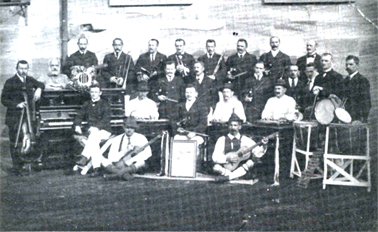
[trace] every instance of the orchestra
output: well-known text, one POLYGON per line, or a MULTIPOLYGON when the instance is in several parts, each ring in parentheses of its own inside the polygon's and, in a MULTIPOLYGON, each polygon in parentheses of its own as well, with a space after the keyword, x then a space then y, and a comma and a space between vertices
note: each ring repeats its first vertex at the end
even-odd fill
MULTIPOLYGON (((279 50, 280 39, 274 35, 270 39, 271 51, 263 54, 259 59, 253 54, 247 53, 248 41, 240 38, 237 43, 237 52, 226 59, 224 49, 222 54, 215 53, 216 43, 212 38, 206 41, 206 54, 199 57, 186 53, 184 38, 175 40, 176 52, 168 57, 157 51, 160 42, 156 39, 148 40, 148 52, 140 55, 135 64, 130 54, 123 51, 123 41, 120 37, 113 40, 113 51, 105 56, 101 72, 96 66, 98 62, 95 54, 87 50, 88 39, 82 37, 78 39, 79 50, 68 58, 66 63, 61 65, 59 59, 54 58, 49 61, 49 73, 38 81, 28 75, 29 63, 20 60, 17 64, 17 73, 5 83, 1 98, 2 104, 7 107, 6 124, 9 128, 9 132, 14 172, 18 175, 24 162, 14 145, 26 143, 17 135, 18 127, 23 128, 24 108, 28 107, 42 99, 37 106, 33 128, 37 128, 36 135, 40 134, 48 119, 56 125, 64 119, 68 120, 50 130, 72 129, 73 134, 86 136, 81 153, 77 155, 77 165, 82 167, 91 162, 93 169, 91 176, 99 176, 101 166, 109 173, 106 178, 128 180, 132 178, 132 174, 143 168, 154 151, 149 145, 142 152, 138 148, 148 143, 147 139, 152 137, 147 128, 144 135, 137 133, 140 123, 153 122, 166 122, 162 131, 169 125, 172 139, 197 140, 197 145, 214 143, 204 143, 204 138, 217 142, 212 158, 206 160, 213 163, 210 173, 219 173, 221 182, 244 176, 254 165, 253 159, 248 159, 232 170, 226 168, 223 164, 238 159, 234 154, 224 156, 230 152, 235 152, 242 146, 250 147, 255 144, 253 140, 238 133, 242 125, 257 123, 288 124, 303 119, 299 115, 304 114, 304 120, 317 120, 322 124, 321 118, 327 113, 319 114, 322 99, 338 99, 334 108, 345 108, 346 114, 350 114, 352 124, 366 123, 371 106, 369 81, 358 72, 359 57, 349 55, 346 59, 346 69, 349 74, 346 78, 332 69, 333 55, 327 52, 321 55, 316 54, 317 44, 315 40, 308 41, 306 56, 299 58, 296 64, 291 61, 289 56, 279 50), (83 73, 90 69, 86 90, 80 92, 74 85, 76 78, 75 66, 83 67, 83 73), (206 134, 207 126, 221 124, 224 128, 228 125, 229 133, 227 137, 219 135, 214 138, 206 134), (104 140, 109 142, 110 150, 108 157, 104 158, 103 153, 104 140), (123 157, 136 149, 134 156, 126 162, 123 157), (73 102, 68 99, 74 95, 83 98, 79 101, 73 102), (25 103, 22 92, 27 93, 29 104, 25 103), (46 114, 46 108, 55 109, 55 113, 46 114), (238 145, 233 146, 232 138, 239 138, 238 145), (119 133, 122 126, 125 134, 119 133), (102 90, 109 96, 103 97, 102 90), (135 137, 135 141, 130 142, 130 138, 135 137)), ((261 145, 248 152, 260 156, 264 155, 266 151, 261 145)), ((337 118, 332 118, 329 122, 339 122, 337 118)), ((25 128, 25 136, 31 132, 25 128)), ((318 140, 325 140, 320 135, 318 140)), ((263 144, 269 143, 265 138, 263 144)))

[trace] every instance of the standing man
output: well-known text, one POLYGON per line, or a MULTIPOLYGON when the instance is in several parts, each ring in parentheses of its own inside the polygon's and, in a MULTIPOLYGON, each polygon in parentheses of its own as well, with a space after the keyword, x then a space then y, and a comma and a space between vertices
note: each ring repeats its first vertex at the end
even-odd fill
POLYGON ((167 61, 165 65, 165 75, 159 78, 154 85, 154 89, 153 89, 151 98, 156 102, 158 102, 159 106, 159 115, 161 119, 171 119, 172 109, 174 109, 176 104, 184 99, 184 82, 181 77, 174 75, 177 74, 174 61, 167 61))
POLYGON ((234 86, 235 90, 237 96, 240 98, 243 85, 246 78, 253 73, 253 68, 257 62, 256 56, 247 52, 248 42, 244 39, 239 39, 237 43, 237 53, 228 57, 226 62, 227 76, 226 80, 231 82, 234 86), (236 75, 240 75, 236 77, 236 75))
POLYGON ((131 117, 124 120, 124 129, 125 133, 118 136, 114 138, 109 140, 101 149, 101 154, 105 152, 110 145, 110 149, 108 154, 108 158, 101 156, 101 164, 105 167, 105 171, 112 174, 105 174, 104 177, 107 180, 113 180, 118 179, 127 181, 133 179, 132 174, 146 167, 145 161, 152 156, 152 152, 147 139, 144 135, 135 132, 139 127, 135 119, 131 117), (131 155, 130 152, 134 151, 139 151, 131 155), (143 146, 147 146, 143 150, 141 149, 143 146), (125 156, 128 152, 130 155, 125 156))
POLYGON ((49 61, 49 69, 48 74, 44 76, 37 79, 44 83, 46 90, 52 90, 69 88, 70 79, 64 74, 60 74, 60 61, 58 58, 54 58, 49 61))
POLYGON ((28 62, 24 60, 17 61, 16 67, 17 73, 12 77, 5 82, 2 93, 1 98, 1 102, 7 109, 5 121, 5 125, 7 125, 9 130, 10 150, 13 165, 12 172, 13 174, 17 175, 21 174, 21 171, 24 163, 18 151, 14 147, 15 145, 18 127, 22 112, 23 108, 28 107, 31 111, 30 107, 32 106, 26 104, 23 93, 24 90, 27 94, 28 102, 30 103, 38 101, 40 99, 42 91, 44 88, 44 84, 36 80, 32 77, 28 75, 29 66, 28 62))
POLYGON ((293 97, 296 101, 297 103, 300 102, 303 95, 303 89, 306 83, 302 80, 299 78, 300 74, 299 70, 297 65, 290 65, 289 70, 289 77, 287 78, 288 88, 286 92, 286 95, 293 97))
POLYGON ((287 88, 287 84, 285 80, 279 79, 275 82, 274 92, 276 97, 272 97, 268 100, 262 113, 262 119, 267 120, 273 120, 275 121, 280 120, 287 120, 291 121, 295 119, 296 101, 291 97, 286 95, 287 88))
POLYGON ((260 61, 264 62, 265 69, 269 72, 269 76, 274 79, 274 80, 279 79, 285 78, 286 73, 291 63, 290 57, 286 54, 281 52, 279 48, 280 44, 280 39, 276 36, 272 36, 270 39, 271 52, 265 53, 260 57, 260 61))
POLYGON ((300 74, 300 79, 305 80, 307 80, 305 73, 306 65, 310 63, 314 63, 315 67, 318 71, 321 71, 322 70, 321 61, 321 56, 317 54, 317 46, 318 46, 317 42, 313 39, 312 39, 308 41, 306 47, 307 53, 305 56, 299 57, 297 61, 297 65, 299 69, 301 76, 300 74))
POLYGON ((347 98, 345 105, 345 110, 349 113, 352 118, 352 123, 354 124, 367 123, 371 105, 370 88, 370 84, 368 79, 359 73, 359 59, 357 56, 349 55, 346 59, 346 71, 348 72, 348 76, 343 80, 343 84, 344 90, 342 94, 342 98, 347 98))
POLYGON ((135 69, 137 77, 139 82, 143 81, 146 82, 150 82, 150 80, 156 80, 160 75, 164 73, 164 64, 167 60, 167 56, 157 51, 159 45, 159 41, 156 39, 151 39, 148 43, 148 52, 140 55, 136 63, 135 69))
POLYGON ((85 37, 80 37, 78 40, 77 44, 79 48, 80 49, 67 58, 65 65, 63 67, 63 71, 61 71, 69 77, 71 77, 71 68, 74 66, 82 66, 86 68, 93 66, 98 65, 98 60, 96 56, 93 52, 87 50, 88 43, 88 39, 85 37))
POLYGON ((220 57, 222 55, 215 53, 216 44, 216 40, 210 39, 206 41, 206 47, 207 53, 204 55, 198 58, 198 62, 199 61, 203 62, 206 76, 207 76, 211 79, 216 81, 216 83, 221 84, 224 82, 225 74, 225 64, 224 57, 220 57), (218 66, 217 70, 215 70, 217 66, 218 64, 218 66))
POLYGON ((134 93, 138 82, 134 74, 134 61, 130 55, 126 54, 122 51, 123 47, 123 40, 119 38, 115 38, 113 41, 113 46, 114 52, 109 54, 105 55, 103 63, 109 65, 102 71, 102 79, 100 84, 106 88, 120 88, 124 85, 125 78, 127 78, 126 85, 126 93, 130 94, 134 93))
POLYGON ((315 93, 314 95, 313 90, 315 79, 315 78, 318 74, 316 70, 315 65, 314 63, 310 63, 306 65, 305 73, 307 80, 307 82, 303 88, 302 91, 303 95, 299 102, 297 102, 301 107, 303 111, 303 113, 304 119, 309 120, 313 117, 313 110, 315 99, 315 93))
POLYGON ((193 84, 194 84, 198 93, 198 98, 199 96, 200 100, 208 110, 212 107, 214 110, 216 104, 219 100, 217 85, 215 80, 205 75, 204 70, 204 63, 200 61, 196 61, 194 65, 195 80, 193 84))
POLYGON ((193 71, 193 66, 195 61, 194 56, 185 52, 185 48, 186 42, 182 39, 180 38, 175 41, 176 53, 169 56, 167 60, 172 61, 175 63, 176 67, 177 76, 180 76, 184 81, 186 85, 194 80, 191 79, 193 71))
POLYGON ((263 62, 260 61, 256 63, 254 69, 254 73, 251 77, 247 78, 244 87, 243 96, 244 96, 243 100, 243 104, 245 108, 246 117, 248 122, 253 122, 261 119, 261 114, 267 101, 270 97, 274 96, 274 83, 272 79, 265 75, 265 70, 263 62))
POLYGON ((91 158, 94 170, 91 176, 95 177, 100 174, 99 169, 101 165, 101 160, 102 154, 100 151, 100 144, 101 140, 104 140, 109 138, 111 134, 111 127, 110 123, 111 117, 111 107, 109 101, 101 98, 102 93, 100 87, 99 83, 93 83, 90 88, 90 92, 91 100, 84 103, 81 109, 78 113, 75 119, 74 123, 75 133, 82 135, 83 133, 81 127, 83 120, 88 122, 89 130, 88 128, 89 135, 83 151, 80 156, 80 160, 76 164, 84 167, 88 162, 91 158))
POLYGON ((343 78, 341 74, 333 70, 332 66, 333 62, 333 57, 331 53, 324 53, 321 57, 322 72, 318 75, 315 79, 313 90, 313 93, 317 95, 321 98, 334 97, 335 95, 340 98, 342 91, 342 82, 343 78))
POLYGON ((240 162, 240 158, 236 152, 241 148, 244 147, 248 148, 253 146, 256 144, 253 140, 246 136, 239 134, 242 126, 242 121, 236 114, 232 114, 228 122, 228 126, 229 132, 226 136, 222 136, 217 140, 212 157, 215 164, 213 168, 214 172, 218 173, 220 176, 216 178, 216 182, 226 182, 237 178, 242 177, 248 173, 254 165, 253 156, 260 158, 265 154, 266 150, 266 144, 268 143, 268 139, 264 138, 263 141, 264 146, 259 146, 255 148, 251 151, 251 157, 244 161, 240 162), (236 163, 238 164, 236 168, 226 168, 236 163))

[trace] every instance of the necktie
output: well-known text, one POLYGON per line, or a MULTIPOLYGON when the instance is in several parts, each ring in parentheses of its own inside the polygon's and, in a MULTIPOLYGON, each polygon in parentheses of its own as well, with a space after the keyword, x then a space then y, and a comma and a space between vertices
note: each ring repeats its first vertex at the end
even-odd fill
POLYGON ((296 87, 294 86, 295 82, 294 84, 294 79, 291 79, 291 87, 296 87))
POLYGON ((128 138, 127 151, 128 151, 132 150, 133 146, 132 148, 131 139, 130 137, 126 137, 128 138))
POLYGON ((151 62, 155 61, 154 60, 154 54, 151 54, 150 57, 151 62))
POLYGON ((316 55, 314 53, 313 55, 309 55, 306 57, 311 58, 315 58, 316 55))
POLYGON ((240 54, 239 57, 241 60, 243 57, 243 55, 240 54))
POLYGON ((116 51, 115 56, 118 60, 118 57, 119 53, 117 52, 116 51))

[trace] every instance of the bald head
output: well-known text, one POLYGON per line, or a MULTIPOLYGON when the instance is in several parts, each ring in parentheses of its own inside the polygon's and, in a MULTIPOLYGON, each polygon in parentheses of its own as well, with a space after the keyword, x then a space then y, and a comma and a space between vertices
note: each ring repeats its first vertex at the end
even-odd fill
POLYGON ((316 51, 317 46, 317 42, 314 40, 312 39, 308 41, 306 47, 308 54, 311 55, 315 53, 316 51))

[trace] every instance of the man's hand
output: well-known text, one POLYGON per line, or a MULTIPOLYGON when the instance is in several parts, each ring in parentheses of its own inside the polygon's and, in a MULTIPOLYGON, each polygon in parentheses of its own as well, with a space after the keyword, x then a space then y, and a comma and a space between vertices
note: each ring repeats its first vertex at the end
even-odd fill
POLYGON ((357 120, 356 120, 352 122, 352 125, 358 126, 363 124, 361 121, 357 120))
POLYGON ((183 72, 185 67, 184 65, 177 65, 176 69, 180 72, 183 72))
POLYGON ((22 102, 16 105, 18 106, 15 107, 19 108, 22 108, 26 107, 26 102, 22 102))
POLYGON ((37 88, 34 94, 34 99, 32 100, 37 101, 41 98, 42 90, 41 88, 37 88))
POLYGON ((187 136, 187 137, 189 140, 195 137, 196 135, 197 134, 193 132, 189 132, 187 136))
POLYGON ((246 96, 244 100, 246 101, 244 102, 252 102, 253 98, 254 97, 250 97, 246 96))
POLYGON ((216 78, 216 76, 214 75, 208 75, 209 78, 213 80, 217 79, 216 78))
POLYGON ((88 130, 89 133, 91 133, 99 131, 100 130, 96 127, 90 127, 88 130))
POLYGON ((116 80, 116 84, 118 85, 122 85, 123 83, 123 78, 122 77, 118 77, 116 80))
POLYGON ((232 71, 228 71, 227 74, 227 78, 232 80, 236 78, 235 77, 234 78, 231 72, 232 71))
POLYGON ((82 134, 82 131, 80 126, 76 126, 75 128, 75 132, 78 134, 82 134))
POLYGON ((313 93, 316 95, 318 95, 321 90, 323 90, 323 87, 318 86, 314 86, 313 89, 313 93))
POLYGON ((228 162, 232 162, 234 163, 240 160, 240 159, 237 154, 238 153, 232 153, 228 155, 226 159, 228 162))
POLYGON ((109 78, 110 82, 116 83, 117 82, 117 78, 119 77, 113 76, 111 78, 110 76, 110 80, 109 78))
POLYGON ((266 137, 264 137, 261 141, 264 145, 268 143, 269 141, 270 140, 266 137))
POLYGON ((166 101, 167 97, 164 95, 159 95, 158 97, 159 101, 166 101))

